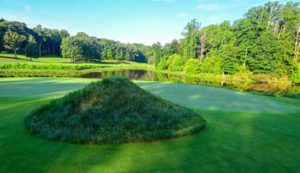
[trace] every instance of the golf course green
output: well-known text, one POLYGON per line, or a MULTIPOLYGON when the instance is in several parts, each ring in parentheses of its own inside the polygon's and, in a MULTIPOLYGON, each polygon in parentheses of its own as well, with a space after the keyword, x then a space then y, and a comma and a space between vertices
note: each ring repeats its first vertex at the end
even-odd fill
POLYGON ((95 79, 42 78, 5 78, 0 80, 0 172, 18 173, 21 171, 27 173, 56 172, 54 173, 77 172, 256 172, 298 172, 300 168, 300 128, 299 124, 300 118, 300 99, 270 97, 235 91, 227 89, 197 85, 185 84, 136 81, 139 86, 150 92, 167 100, 187 107, 199 113, 207 122, 207 128, 200 133, 193 135, 174 139, 152 142, 115 145, 81 145, 47 140, 33 136, 25 128, 24 119, 30 112, 39 107, 48 103, 55 98, 61 97, 72 91, 82 88, 95 79))

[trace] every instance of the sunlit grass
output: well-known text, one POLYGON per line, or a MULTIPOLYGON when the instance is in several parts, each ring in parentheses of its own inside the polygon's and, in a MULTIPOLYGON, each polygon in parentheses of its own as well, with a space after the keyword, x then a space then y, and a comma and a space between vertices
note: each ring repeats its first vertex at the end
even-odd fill
MULTIPOLYGON (((59 142, 51 142, 29 135, 25 129, 23 121, 26 115, 34 109, 49 102, 56 92, 67 92, 71 89, 82 88, 89 81, 78 79, 52 79, 45 78, 24 80, 0 79, 0 136, 0 172, 31 172, 143 172, 276 172, 298 172, 300 160, 300 140, 299 114, 300 102, 296 99, 277 98, 253 95, 248 93, 236 95, 234 91, 191 85, 150 83, 146 82, 138 83, 144 88, 167 99, 177 103, 189 105, 201 114, 208 122, 208 127, 203 132, 193 136, 152 143, 127 144, 119 145, 76 145, 59 142), (256 112, 245 109, 242 113, 238 108, 211 110, 207 110, 202 103, 212 106, 220 106, 222 100, 222 105, 229 105, 233 102, 240 99, 239 95, 244 96, 245 100, 240 105, 254 104, 254 102, 247 102, 255 98, 260 98, 256 101, 260 104, 283 106, 275 113, 271 107, 267 109, 257 108, 256 112), (286 112, 291 109, 295 112, 286 112)), ((62 96, 61 93, 55 96, 62 96)))
POLYGON ((73 64, 93 64, 102 65, 100 64, 107 65, 131 65, 144 64, 131 61, 127 61, 123 60, 122 61, 116 60, 103 60, 100 62, 76 62, 72 62, 70 58, 66 58, 58 57, 52 56, 54 57, 45 56, 38 58, 33 58, 31 62, 30 59, 24 55, 18 54, 16 59, 14 54, 6 53, 0 53, 0 62, 2 63, 19 62, 38 63, 57 63, 62 64, 60 63, 73 64))

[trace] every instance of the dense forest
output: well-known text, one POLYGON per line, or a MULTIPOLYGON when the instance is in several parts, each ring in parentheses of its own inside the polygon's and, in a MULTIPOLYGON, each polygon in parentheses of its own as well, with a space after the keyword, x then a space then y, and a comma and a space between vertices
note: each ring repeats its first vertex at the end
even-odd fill
POLYGON ((179 71, 184 71, 189 74, 208 73, 218 73, 231 74, 251 72, 251 73, 268 74, 279 76, 288 75, 293 75, 294 80, 299 80, 300 32, 300 12, 299 3, 290 2, 284 5, 274 2, 270 2, 262 6, 252 8, 245 14, 243 18, 236 21, 232 24, 228 21, 203 27, 195 20, 189 22, 182 33, 184 37, 178 42, 174 41, 168 44, 163 47, 159 44, 154 45, 153 49, 155 57, 154 61, 157 68, 162 70, 179 71))
POLYGON ((28 28, 26 24, 14 21, 7 21, 4 19, 0 19, 0 51, 5 51, 24 54, 31 58, 35 58, 45 56, 61 56, 67 58, 72 58, 74 61, 81 60, 85 61, 107 59, 126 60, 130 61, 145 62, 147 61, 147 56, 150 56, 151 47, 140 44, 124 44, 116 41, 105 39, 101 39, 93 37, 81 32, 71 37, 67 30, 61 30, 45 28, 40 25, 33 28, 28 28))
POLYGON ((276 76, 287 76, 300 83, 299 58, 300 60, 300 12, 299 3, 295 2, 289 2, 285 4, 281 4, 278 2, 269 2, 261 6, 252 8, 245 14, 243 18, 233 22, 225 21, 219 24, 214 24, 207 26, 203 26, 194 19, 187 24, 182 33, 182 38, 163 45, 158 42, 151 46, 147 46, 142 44, 126 44, 111 40, 92 37, 84 33, 79 33, 76 35, 72 36, 65 30, 60 30, 45 28, 39 25, 31 29, 27 27, 24 23, 0 20, 0 51, 5 51, 22 53, 32 58, 51 55, 72 58, 74 61, 81 60, 91 61, 105 59, 127 60, 141 62, 147 62, 154 65, 158 70, 177 71, 181 71, 187 74, 200 74, 204 73, 221 74, 268 74, 276 76))

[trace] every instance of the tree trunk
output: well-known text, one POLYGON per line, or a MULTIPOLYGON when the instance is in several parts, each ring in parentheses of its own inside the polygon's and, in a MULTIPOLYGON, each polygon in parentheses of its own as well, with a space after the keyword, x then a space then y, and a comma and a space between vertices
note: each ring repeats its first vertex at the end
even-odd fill
POLYGON ((198 52, 198 58, 200 54, 200 60, 202 60, 204 58, 205 54, 205 49, 206 41, 207 37, 206 39, 206 35, 204 32, 202 36, 200 36, 199 40, 200 38, 200 44, 198 52))

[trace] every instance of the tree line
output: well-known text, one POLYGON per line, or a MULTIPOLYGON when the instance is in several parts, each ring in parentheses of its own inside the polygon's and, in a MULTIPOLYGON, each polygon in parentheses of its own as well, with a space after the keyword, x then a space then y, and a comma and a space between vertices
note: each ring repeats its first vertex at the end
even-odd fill
POLYGON ((66 58, 70 58, 74 61, 80 60, 83 61, 92 61, 104 59, 126 60, 140 62, 147 62, 151 54, 151 47, 140 44, 124 44, 117 41, 92 37, 84 33, 80 32, 71 37, 67 30, 48 29, 39 25, 31 29, 24 23, 13 21, 8 21, 0 18, 0 51, 6 51, 11 52, 17 55, 17 53, 24 54, 30 58, 35 58, 45 56, 61 56, 66 58))
POLYGON ((246 13, 242 19, 237 20, 231 24, 228 20, 218 24, 213 24, 202 28, 201 24, 194 19, 187 24, 182 33, 183 37, 179 42, 175 40, 167 44, 162 47, 159 43, 153 45, 154 57, 154 63, 157 68, 161 70, 178 71, 183 71, 190 74, 210 73, 223 74, 232 74, 249 72, 254 73, 260 73, 276 75, 291 75, 296 74, 300 80, 299 66, 300 52, 300 11, 298 2, 289 2, 285 4, 281 4, 278 2, 269 2, 264 5, 252 8, 246 13))

